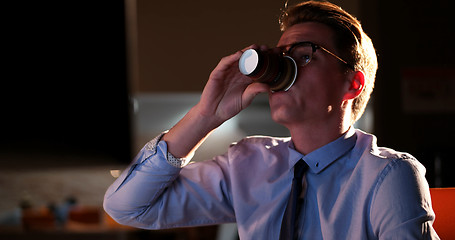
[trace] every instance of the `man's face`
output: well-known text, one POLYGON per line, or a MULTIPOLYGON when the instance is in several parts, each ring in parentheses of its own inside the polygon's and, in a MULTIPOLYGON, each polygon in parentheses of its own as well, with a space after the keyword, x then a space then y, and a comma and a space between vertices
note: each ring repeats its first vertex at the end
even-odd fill
MULTIPOLYGON (((320 49, 313 53, 313 57, 310 63, 303 67, 298 67, 298 75, 295 84, 286 92, 278 92, 270 93, 269 99, 271 110, 273 120, 289 128, 295 124, 310 123, 328 124, 340 118, 340 110, 344 94, 349 85, 347 78, 338 59, 320 49)), ((327 26, 323 24, 314 22, 308 22, 295 25, 287 29, 283 34, 279 41, 277 47, 287 46, 297 42, 309 41, 313 43, 321 46, 336 54, 333 39, 333 31, 327 26)))

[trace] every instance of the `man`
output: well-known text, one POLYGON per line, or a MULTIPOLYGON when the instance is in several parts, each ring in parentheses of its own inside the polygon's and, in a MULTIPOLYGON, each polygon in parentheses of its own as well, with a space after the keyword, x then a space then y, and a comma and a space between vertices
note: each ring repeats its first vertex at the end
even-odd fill
POLYGON ((279 21, 283 32, 276 48, 269 50, 264 46, 251 46, 262 51, 282 52, 294 58, 298 66, 297 81, 288 91, 271 92, 266 84, 253 82, 238 71, 238 63, 242 51, 223 58, 211 74, 198 103, 171 129, 145 145, 132 164, 107 191, 104 204, 105 210, 120 223, 148 229, 167 228, 237 222, 240 239, 438 239, 432 227, 434 216, 431 206, 428 185, 424 177, 425 169, 418 161, 408 154, 397 152, 390 149, 377 147, 375 137, 351 127, 361 115, 372 92, 377 64, 373 45, 356 19, 337 6, 326 2, 307 1, 286 10, 279 21), (194 151, 213 130, 248 106, 256 95, 268 91, 272 119, 288 128, 291 138, 248 137, 231 146, 227 153, 207 161, 187 165, 194 151), (297 177, 304 173, 303 181, 297 177), (308 54, 299 55, 302 49, 308 54))

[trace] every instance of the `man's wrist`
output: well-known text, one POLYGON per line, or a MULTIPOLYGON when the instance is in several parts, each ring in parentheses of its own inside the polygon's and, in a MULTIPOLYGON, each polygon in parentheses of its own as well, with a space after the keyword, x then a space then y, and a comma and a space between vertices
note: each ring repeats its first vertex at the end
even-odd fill
MULTIPOLYGON (((191 159, 191 157, 183 157, 179 158, 174 156, 168 151, 166 150, 166 156, 165 156, 167 163, 173 166, 178 168, 182 168, 188 164, 191 159)), ((163 140, 163 136, 169 131, 165 131, 150 141, 145 145, 145 149, 152 151, 155 154, 157 152, 158 144, 162 141, 166 144, 166 148, 167 150, 167 143, 163 140)))

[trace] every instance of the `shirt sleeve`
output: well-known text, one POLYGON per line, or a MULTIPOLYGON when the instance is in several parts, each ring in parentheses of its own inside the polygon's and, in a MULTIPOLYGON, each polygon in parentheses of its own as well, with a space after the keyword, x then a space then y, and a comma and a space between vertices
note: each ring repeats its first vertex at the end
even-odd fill
POLYGON ((167 142, 160 141, 162 134, 145 145, 127 169, 123 171, 121 175, 108 189, 104 198, 104 209, 113 219, 122 224, 147 229, 158 229, 215 224, 235 221, 235 217, 227 194, 226 173, 225 163, 227 158, 221 155, 213 160, 187 165, 190 159, 175 158, 167 152, 167 142))
POLYGON ((384 170, 381 175, 373 197, 371 211, 371 223, 376 236, 380 239, 439 239, 432 226, 435 216, 431 206, 431 199, 427 182, 424 177, 425 169, 418 161, 411 157, 406 157, 403 159, 397 159, 392 161, 384 170))

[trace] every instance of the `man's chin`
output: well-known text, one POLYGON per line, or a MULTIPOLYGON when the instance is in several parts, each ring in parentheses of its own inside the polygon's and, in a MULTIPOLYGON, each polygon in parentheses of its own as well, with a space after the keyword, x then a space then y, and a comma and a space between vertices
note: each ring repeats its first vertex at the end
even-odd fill
POLYGON ((271 110, 271 117, 273 121, 281 125, 285 125, 289 120, 289 114, 286 114, 286 110, 285 112, 284 109, 280 109, 276 110, 271 110))

